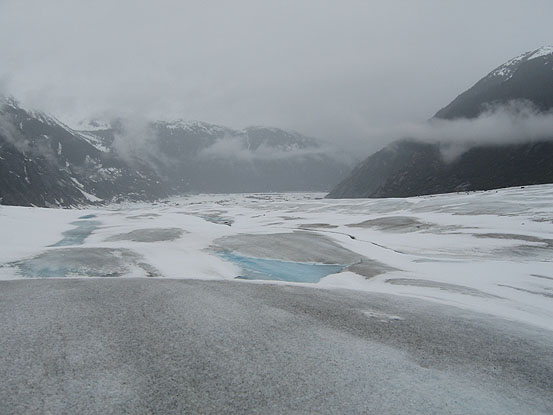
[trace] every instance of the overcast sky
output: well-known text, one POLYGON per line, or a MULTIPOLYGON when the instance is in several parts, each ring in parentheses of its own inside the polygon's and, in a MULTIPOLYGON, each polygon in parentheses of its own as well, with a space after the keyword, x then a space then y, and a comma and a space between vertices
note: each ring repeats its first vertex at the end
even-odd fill
POLYGON ((110 113, 136 113, 147 117, 196 119, 240 128, 250 125, 268 125, 297 130, 305 134, 345 143, 360 142, 369 147, 379 145, 372 132, 401 124, 425 120, 488 72, 512 57, 553 42, 553 0, 474 0, 454 1, 432 0, 379 1, 275 0, 190 1, 182 0, 0 0, 0 90, 13 95, 25 105, 45 110, 67 120, 110 113))

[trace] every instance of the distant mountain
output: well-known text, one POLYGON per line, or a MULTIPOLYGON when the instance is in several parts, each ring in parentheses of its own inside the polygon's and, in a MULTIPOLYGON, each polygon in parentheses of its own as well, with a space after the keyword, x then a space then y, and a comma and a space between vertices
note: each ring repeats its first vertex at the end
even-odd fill
MULTIPOLYGON (((483 190, 520 185, 553 183, 553 141, 547 140, 536 142, 525 141, 525 137, 520 137, 521 144, 483 144, 474 146, 452 161, 444 161, 442 151, 446 143, 428 143, 405 139, 393 143, 369 157, 355 168, 352 173, 332 190, 327 197, 332 198, 376 197, 400 197, 473 190, 483 190)), ((553 47, 549 46, 525 53, 498 67, 435 114, 434 119, 450 120, 476 118, 491 107, 517 100, 521 100, 534 106, 537 111, 546 112, 553 109, 553 47)))
POLYGON ((114 200, 150 200, 187 192, 321 191, 327 190, 349 171, 348 164, 328 156, 329 151, 317 141, 299 134, 274 128, 254 127, 239 131, 201 122, 162 122, 136 123, 120 119, 109 122, 92 121, 86 124, 86 130, 77 130, 44 113, 22 109, 14 99, 5 99, 0 106, 0 204, 48 206, 67 206, 114 200))
POLYGON ((316 140, 291 131, 266 127, 251 127, 239 130, 198 121, 159 121, 148 123, 137 128, 126 120, 115 120, 110 129, 98 129, 94 131, 80 131, 85 137, 96 138, 94 144, 104 146, 127 160, 131 165, 136 161, 151 167, 155 171, 170 193, 199 192, 225 193, 242 192, 314 191, 327 191, 351 170, 351 165, 337 158, 332 150, 316 140))

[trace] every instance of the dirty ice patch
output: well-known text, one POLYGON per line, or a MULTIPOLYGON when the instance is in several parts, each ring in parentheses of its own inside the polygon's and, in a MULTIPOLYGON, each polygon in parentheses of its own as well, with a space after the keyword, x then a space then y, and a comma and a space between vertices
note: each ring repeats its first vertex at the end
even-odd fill
POLYGON ((139 229, 124 233, 110 236, 105 241, 121 241, 144 242, 151 242, 172 241, 181 237, 185 232, 179 228, 151 228, 147 229, 139 229))
POLYGON ((246 257, 261 258, 292 262, 328 264, 340 264, 349 265, 359 262, 364 259, 361 255, 347 249, 326 237, 316 233, 300 231, 302 232, 266 234, 244 234, 228 236, 215 240, 214 249, 227 250, 246 257))

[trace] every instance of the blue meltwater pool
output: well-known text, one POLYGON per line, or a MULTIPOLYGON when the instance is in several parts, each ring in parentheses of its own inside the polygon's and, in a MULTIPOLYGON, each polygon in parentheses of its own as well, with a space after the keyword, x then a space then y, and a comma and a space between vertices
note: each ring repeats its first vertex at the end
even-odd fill
MULTIPOLYGON (((82 245, 85 239, 89 236, 97 229, 100 224, 100 222, 92 220, 78 220, 70 223, 76 227, 67 231, 63 232, 63 239, 50 246, 54 247, 65 246, 82 245)), ((88 218, 93 215, 87 215, 88 218)))
POLYGON ((332 264, 304 263, 249 257, 229 252, 224 252, 217 254, 222 258, 234 263, 242 268, 242 274, 236 278, 251 280, 272 280, 305 283, 317 283, 325 276, 337 273, 344 269, 344 265, 332 264))

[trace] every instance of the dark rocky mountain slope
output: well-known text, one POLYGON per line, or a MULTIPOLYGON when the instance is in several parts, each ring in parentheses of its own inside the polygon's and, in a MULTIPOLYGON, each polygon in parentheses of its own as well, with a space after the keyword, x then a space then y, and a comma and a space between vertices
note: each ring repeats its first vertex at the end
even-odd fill
POLYGON ((350 171, 350 165, 329 155, 330 151, 317 141, 299 134, 274 128, 252 127, 240 131, 201 122, 158 122, 138 123, 119 119, 106 124, 90 123, 88 130, 78 131, 43 113, 23 109, 12 99, 5 99, 0 108, 0 205, 70 206, 105 201, 128 200, 150 200, 187 192, 255 192, 278 191, 327 191, 350 171))
MULTIPOLYGON (((444 160, 442 150, 448 145, 443 142, 428 143, 412 140, 399 140, 370 156, 355 168, 352 173, 332 190, 327 197, 332 198, 375 197, 400 197, 473 190, 485 190, 512 186, 549 183, 553 182, 553 141, 546 137, 542 140, 532 141, 520 136, 518 143, 490 144, 483 143, 473 146, 453 160, 444 160)), ((436 113, 434 120, 474 119, 493 106, 504 104, 517 100, 530 104, 539 112, 544 113, 553 110, 553 47, 544 47, 510 60, 493 71, 436 113)))
POLYGON ((0 203, 10 205, 65 206, 84 204, 101 200, 114 200, 120 197, 139 199, 161 197, 167 195, 167 190, 154 174, 152 169, 144 163, 129 164, 125 162, 112 151, 103 151, 95 146, 83 135, 69 128, 54 118, 43 113, 25 110, 19 107, 15 101, 7 100, 0 110, 0 203))

